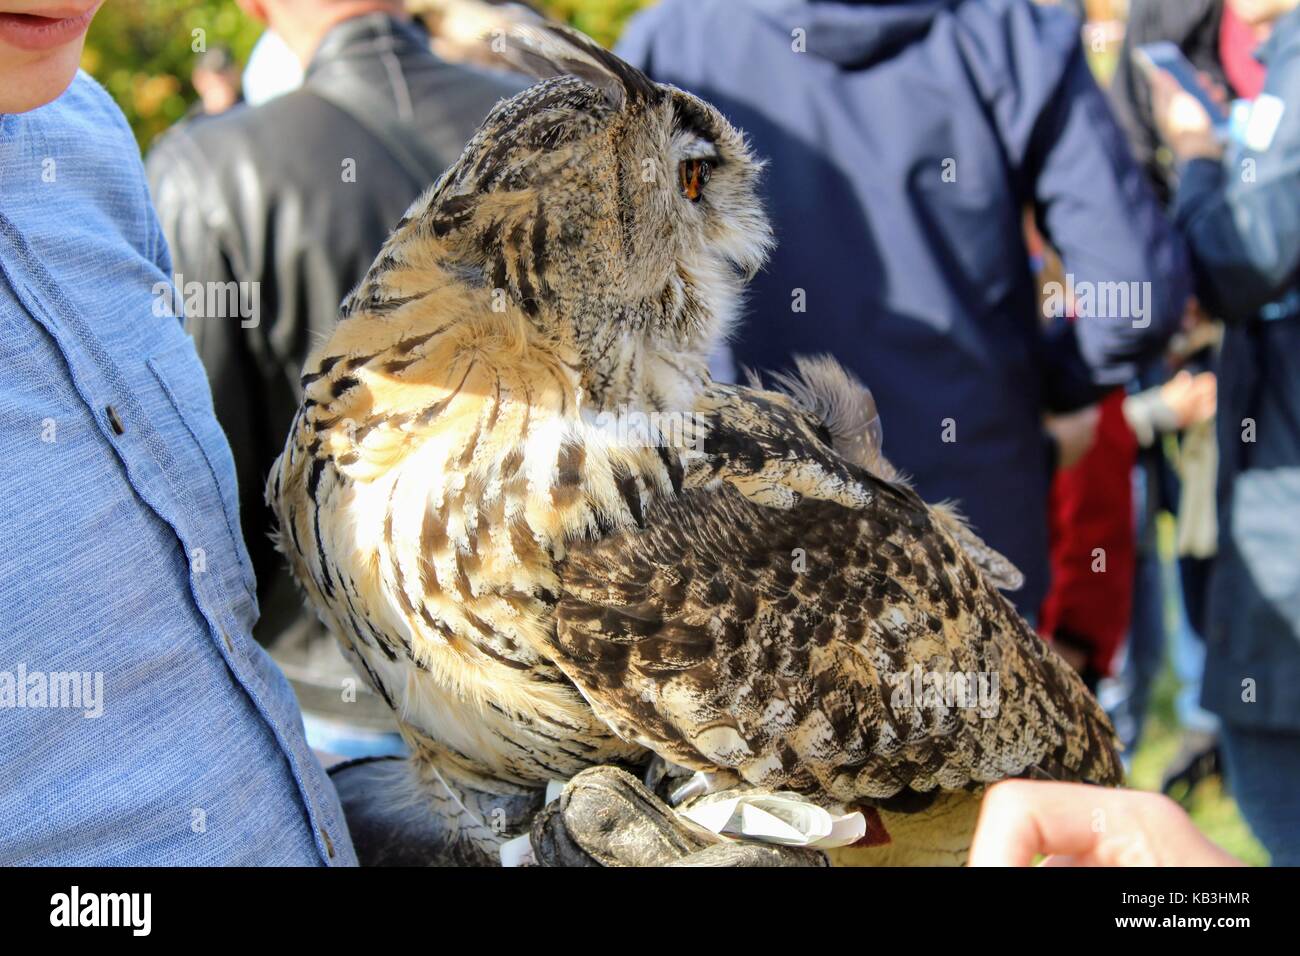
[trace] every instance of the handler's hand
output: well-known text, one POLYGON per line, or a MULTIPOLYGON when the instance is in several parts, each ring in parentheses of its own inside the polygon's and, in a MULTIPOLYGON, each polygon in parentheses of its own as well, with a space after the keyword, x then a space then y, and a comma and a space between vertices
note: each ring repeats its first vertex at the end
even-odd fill
POLYGON ((1011 780, 994 785, 985 795, 969 858, 970 866, 1030 866, 1037 855, 1046 855, 1045 866, 1234 866, 1242 864, 1201 835, 1185 812, 1175 802, 1159 794, 1068 783, 1011 780))

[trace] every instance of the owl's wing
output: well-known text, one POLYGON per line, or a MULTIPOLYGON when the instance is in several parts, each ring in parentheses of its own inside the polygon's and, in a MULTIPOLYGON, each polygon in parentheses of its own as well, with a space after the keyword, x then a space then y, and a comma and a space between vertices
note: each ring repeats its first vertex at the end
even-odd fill
MULTIPOLYGON (((905 790, 961 789, 1036 770, 1052 778, 1114 783, 1122 778, 1110 725, 1075 673, 1036 636, 914 493, 848 465, 851 489, 867 489, 866 501, 849 503, 841 493, 816 498, 801 492, 788 501, 762 484, 745 486, 727 468, 772 476, 792 466, 768 438, 767 460, 753 450, 721 467, 722 477, 649 508, 643 528, 572 546, 560 567, 553 658, 605 721, 622 735, 681 765, 701 770, 732 769, 754 784, 826 793, 840 800, 893 797, 905 790)), ((710 440, 721 450, 728 439, 715 431, 710 440)), ((745 436, 730 436, 743 451, 745 436)))
MULTIPOLYGON (((823 356, 796 356, 794 373, 776 373, 772 377, 780 391, 821 425, 837 455, 891 483, 907 485, 907 480, 884 455, 882 424, 872 391, 829 355, 823 356)), ((1023 586, 1023 575, 1010 560, 984 542, 966 521, 955 503, 932 504, 931 512, 983 572, 1001 590, 1016 590, 1023 586)), ((744 405, 762 392, 717 387, 731 392, 726 406, 744 405)), ((762 387, 758 375, 750 371, 750 382, 756 388, 762 387)))

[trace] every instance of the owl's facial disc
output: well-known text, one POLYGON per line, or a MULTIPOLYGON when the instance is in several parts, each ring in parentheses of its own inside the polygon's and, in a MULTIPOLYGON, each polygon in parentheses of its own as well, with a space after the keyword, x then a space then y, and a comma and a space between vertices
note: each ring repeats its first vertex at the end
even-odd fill
POLYGON ((701 240, 706 253, 723 259, 740 272, 748 282, 764 263, 771 241, 771 231, 756 194, 757 175, 762 166, 750 152, 742 134, 708 103, 682 91, 666 86, 670 94, 672 112, 669 159, 675 171, 677 187, 682 199, 700 208, 701 222, 684 216, 681 226, 687 231, 703 227, 701 240))
POLYGON ((756 192, 761 164, 753 157, 741 133, 710 105, 683 91, 664 86, 669 99, 663 108, 667 114, 667 161, 671 182, 642 196, 637 212, 646 222, 652 242, 638 250, 646 263, 664 270, 666 284, 681 286, 681 307, 675 315, 666 316, 666 332, 670 347, 710 350, 733 324, 742 287, 764 264, 771 242, 771 230, 756 192))
POLYGON ((749 150, 742 134, 706 101, 667 85, 658 84, 583 36, 549 25, 524 31, 516 50, 522 66, 549 78, 497 106, 458 160, 415 213, 423 228, 445 243, 444 268, 517 304, 540 329, 574 345, 582 357, 590 394, 601 402, 640 401, 657 406, 685 398, 694 386, 665 383, 654 367, 668 365, 701 383, 707 380, 707 357, 734 322, 743 285, 764 264, 772 235, 756 191, 760 163, 749 150))

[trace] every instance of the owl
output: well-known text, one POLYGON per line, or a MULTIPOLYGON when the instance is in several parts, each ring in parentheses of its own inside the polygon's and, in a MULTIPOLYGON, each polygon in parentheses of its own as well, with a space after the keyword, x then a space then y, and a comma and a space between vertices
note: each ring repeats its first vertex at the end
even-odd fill
POLYGON ((467 790, 529 793, 598 765, 643 768, 651 761, 706 780, 801 795, 816 803, 859 809, 873 820, 861 852, 898 863, 916 838, 959 858, 973 822, 972 802, 985 784, 1018 774, 1115 784, 1121 776, 1110 725, 1075 673, 1039 639, 998 590, 1018 573, 946 507, 928 507, 883 458, 871 394, 830 360, 807 361, 773 389, 713 382, 707 360, 735 322, 745 281, 761 267, 773 238, 756 191, 761 167, 741 134, 710 103, 649 78, 576 32, 538 23, 511 32, 510 57, 542 81, 496 106, 455 164, 408 210, 343 308, 337 328, 305 364, 302 404, 267 486, 281 546, 308 598, 364 679, 395 709, 417 785, 437 805, 463 807, 460 838, 488 851, 505 837, 464 805, 467 790))

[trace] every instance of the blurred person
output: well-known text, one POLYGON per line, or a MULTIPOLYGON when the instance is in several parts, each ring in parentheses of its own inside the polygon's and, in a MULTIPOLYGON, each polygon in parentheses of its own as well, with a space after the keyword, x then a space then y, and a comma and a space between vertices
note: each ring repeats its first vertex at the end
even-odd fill
POLYGON ((232 108, 242 101, 241 83, 239 66, 228 47, 214 45, 198 57, 192 70, 191 81, 199 97, 197 115, 217 116, 232 108))
MULTIPOLYGON (((234 282, 256 302, 256 317, 189 314, 186 320, 213 384, 216 412, 234 451, 246 543, 256 572, 262 616, 255 634, 297 678, 315 743, 347 757, 374 749, 370 735, 315 722, 316 702, 337 705, 338 682, 352 673, 299 594, 269 536, 272 520, 264 501, 265 478, 282 447, 299 401, 299 376, 308 351, 334 325, 342 298, 359 281, 409 204, 458 158, 465 143, 496 101, 521 89, 524 82, 442 62, 430 52, 428 36, 394 0, 240 0, 244 9, 280 35, 306 70, 303 86, 257 107, 237 110, 198 124, 181 124, 165 135, 147 159, 151 183, 179 278, 211 288, 234 282)), ((334 706, 375 726, 388 724, 387 709, 365 690, 360 706, 334 706)))
MULTIPOLYGON (((1074 667, 1094 694, 1100 679, 1110 673, 1113 658, 1121 642, 1131 606, 1131 582, 1134 557, 1129 480, 1135 445, 1121 413, 1123 393, 1118 389, 1076 416, 1087 414, 1092 423, 1091 441, 1073 461, 1060 457, 1049 495, 1049 552, 1051 564, 1051 586, 1038 614, 1037 629, 1074 667)), ((1064 416, 1049 417, 1049 430, 1056 436, 1064 416)))
MULTIPOLYGON (((1140 739, 1155 683, 1172 643, 1179 678, 1199 693, 1201 680, 1197 654, 1200 638, 1183 606, 1178 564, 1163 561, 1159 551, 1157 514, 1179 493, 1164 486, 1174 477, 1164 462, 1162 446, 1165 437, 1212 422, 1216 400, 1216 378, 1210 370, 1193 374, 1185 368, 1163 383, 1128 395, 1121 405, 1126 431, 1135 438, 1141 460, 1133 471, 1134 497, 1133 531, 1137 541, 1137 560, 1129 570, 1134 582, 1131 614, 1126 617, 1122 659, 1118 675, 1101 686, 1101 699, 1111 716, 1130 763, 1140 739), (1172 604, 1175 630, 1167 634, 1166 616, 1172 604)), ((1178 718, 1185 735, 1169 771, 1177 777, 1186 773, 1194 761, 1208 761, 1202 771, 1214 769, 1217 729, 1213 716, 1192 705, 1184 694, 1178 695, 1178 718)), ((1178 503, 1169 503, 1168 510, 1179 511, 1178 503)), ((1163 371, 1156 371, 1153 377, 1164 378, 1163 371)))
MULTIPOLYGON (((1205 660, 1206 609, 1209 579, 1218 545, 1218 524, 1215 496, 1219 453, 1216 440, 1217 374, 1212 389, 1204 389, 1200 401, 1215 406, 1178 431, 1175 459, 1179 488, 1175 526, 1175 559, 1171 567, 1176 579, 1169 591, 1174 597, 1175 620, 1171 650, 1173 669, 1179 685, 1175 700, 1175 714, 1182 731, 1178 749, 1162 773, 1161 791, 1187 800, 1201 779, 1223 773, 1218 718, 1201 705, 1205 660)), ((1177 348, 1186 357, 1185 370, 1195 370, 1194 380, 1204 379, 1215 364, 1224 326, 1219 322, 1202 321, 1194 325, 1177 348)))
MULTIPOLYGON (((1164 385, 1133 396, 1116 388, 1097 405, 1072 416, 1049 416, 1049 431, 1059 435, 1063 423, 1088 413, 1093 424, 1089 444, 1073 461, 1061 456, 1052 486, 1050 515, 1052 582, 1037 627, 1079 671, 1091 689, 1124 687, 1128 692, 1111 714, 1130 760, 1155 674, 1163 661, 1164 587, 1156 592, 1141 590, 1147 553, 1154 553, 1155 523, 1142 513, 1147 499, 1141 487, 1133 488, 1137 453, 1155 446, 1165 433, 1204 424, 1214 415, 1215 377, 1210 371, 1194 376, 1184 370, 1164 385), (1153 642, 1124 640, 1129 632, 1159 635, 1153 642), (1131 625, 1149 612, 1157 618, 1144 630, 1131 625), (1116 656, 1122 661, 1119 676, 1103 681, 1112 672, 1116 656), (1143 603, 1143 596, 1155 592, 1162 599, 1143 603), (1135 526, 1150 534, 1149 543, 1141 532, 1135 542, 1135 526)), ((1184 726, 1204 729, 1191 718, 1184 726)), ((1199 694, 1199 675, 1190 675, 1199 694)), ((1157 574, 1163 569, 1158 559, 1153 563, 1157 574)))
POLYGON ((1109 91, 1115 114, 1127 136, 1134 154, 1164 202, 1173 194, 1175 174, 1168 149, 1163 149, 1151 110, 1150 86, 1134 53, 1137 48, 1158 41, 1174 42, 1194 67, 1235 96, 1254 97, 1263 83, 1263 67, 1249 55, 1254 42, 1243 49, 1247 27, 1225 8, 1224 0, 1132 0, 1125 38, 1109 91), (1231 63, 1232 77, 1227 73, 1231 63))
MULTIPOLYGON (((1110 673, 1111 663, 1127 623, 1132 591, 1131 575, 1124 571, 1133 565, 1131 501, 1127 477, 1133 458, 1133 438, 1123 426, 1119 405, 1124 390, 1115 387, 1098 402, 1074 413, 1046 415, 1045 422, 1049 439, 1057 449, 1049 496, 1049 548, 1051 584, 1038 613, 1037 630, 1076 670, 1094 693, 1100 677, 1110 673)), ((1040 289, 1046 290, 1065 281, 1059 257, 1044 241, 1028 216, 1025 229, 1040 289)), ((1045 294, 1042 302, 1045 326, 1049 333, 1073 321, 1073 302, 1056 302, 1045 294)), ((1068 369, 1048 369, 1043 378, 1053 380, 1068 369)))
POLYGON ((1300 864, 1300 622, 1300 93, 1300 0, 1231 0, 1231 8, 1243 22, 1270 35, 1256 54, 1266 69, 1263 89, 1252 105, 1239 141, 1221 142, 1204 108, 1165 72, 1152 75, 1153 117, 1179 168, 1173 210, 1192 251, 1201 301, 1226 322, 1219 371, 1219 548, 1211 574, 1206 615, 1207 656, 1202 704, 1220 717, 1229 784, 1248 823, 1278 866, 1300 864))
POLYGON ((298 707, 284 677, 250 635, 257 612, 250 562, 240 539, 234 468, 195 349, 170 305, 171 261, 152 208, 133 133, 109 95, 77 66, 96 0, 0 0, 0 409, 5 454, 0 460, 0 497, 8 546, 0 557, 0 844, 0 865, 347 865, 356 861, 336 793, 305 742, 298 707))
POLYGON ((768 268, 755 279, 734 347, 737 364, 762 369, 788 368, 795 354, 830 352, 871 386, 890 431, 888 453, 927 499, 956 499, 980 535, 1023 570, 1026 585, 1008 597, 1035 618, 1048 586, 1047 502, 1053 452, 1039 420, 1043 410, 1069 411, 1097 400, 1096 386, 1120 386, 1176 329, 1189 288, 1184 249, 1140 175, 1084 60, 1076 17, 1022 0, 918 0, 878 3, 795 0, 667 0, 634 18, 619 46, 619 53, 657 78, 705 96, 745 130, 769 164, 763 189, 779 242, 768 268), (1129 307, 1096 309, 1044 335, 1020 217, 1024 204, 1032 204, 1044 236, 1062 254, 1070 291, 1124 290, 1135 295, 1129 307), (1087 393, 1055 399, 1068 366, 1087 376, 1087 393))
MULTIPOLYGON (((1175 704, 1182 735, 1178 750, 1166 770, 1163 787, 1186 786, 1188 795, 1202 777, 1221 771, 1216 718, 1199 705, 1204 658, 1204 605, 1210 564, 1218 544, 1213 485, 1217 461, 1212 418, 1175 431, 1173 444, 1157 433, 1140 449, 1135 480, 1139 556, 1134 585, 1134 613, 1120 674, 1103 688, 1103 699, 1126 746, 1134 748, 1142 731, 1153 686, 1169 649, 1181 687, 1175 704), (1176 563, 1163 560, 1157 542, 1157 519, 1162 512, 1176 513, 1176 563)), ((1253 99, 1263 86, 1264 68, 1251 56, 1257 43, 1254 30, 1220 0, 1135 0, 1111 90, 1112 104, 1136 154, 1163 202, 1168 202, 1178 179, 1170 151, 1163 147, 1152 115, 1150 89, 1135 53, 1138 48, 1157 41, 1174 42, 1194 66, 1236 98, 1253 99)), ((1178 363, 1203 370, 1213 365, 1217 338, 1211 336, 1192 349, 1184 345, 1178 363)), ((1143 371, 1142 384, 1157 389, 1171 372, 1171 362, 1159 362, 1143 371)), ((1200 321, 1183 341, 1217 328, 1217 324, 1200 321)), ((1199 305, 1188 318, 1199 316, 1199 305)))

